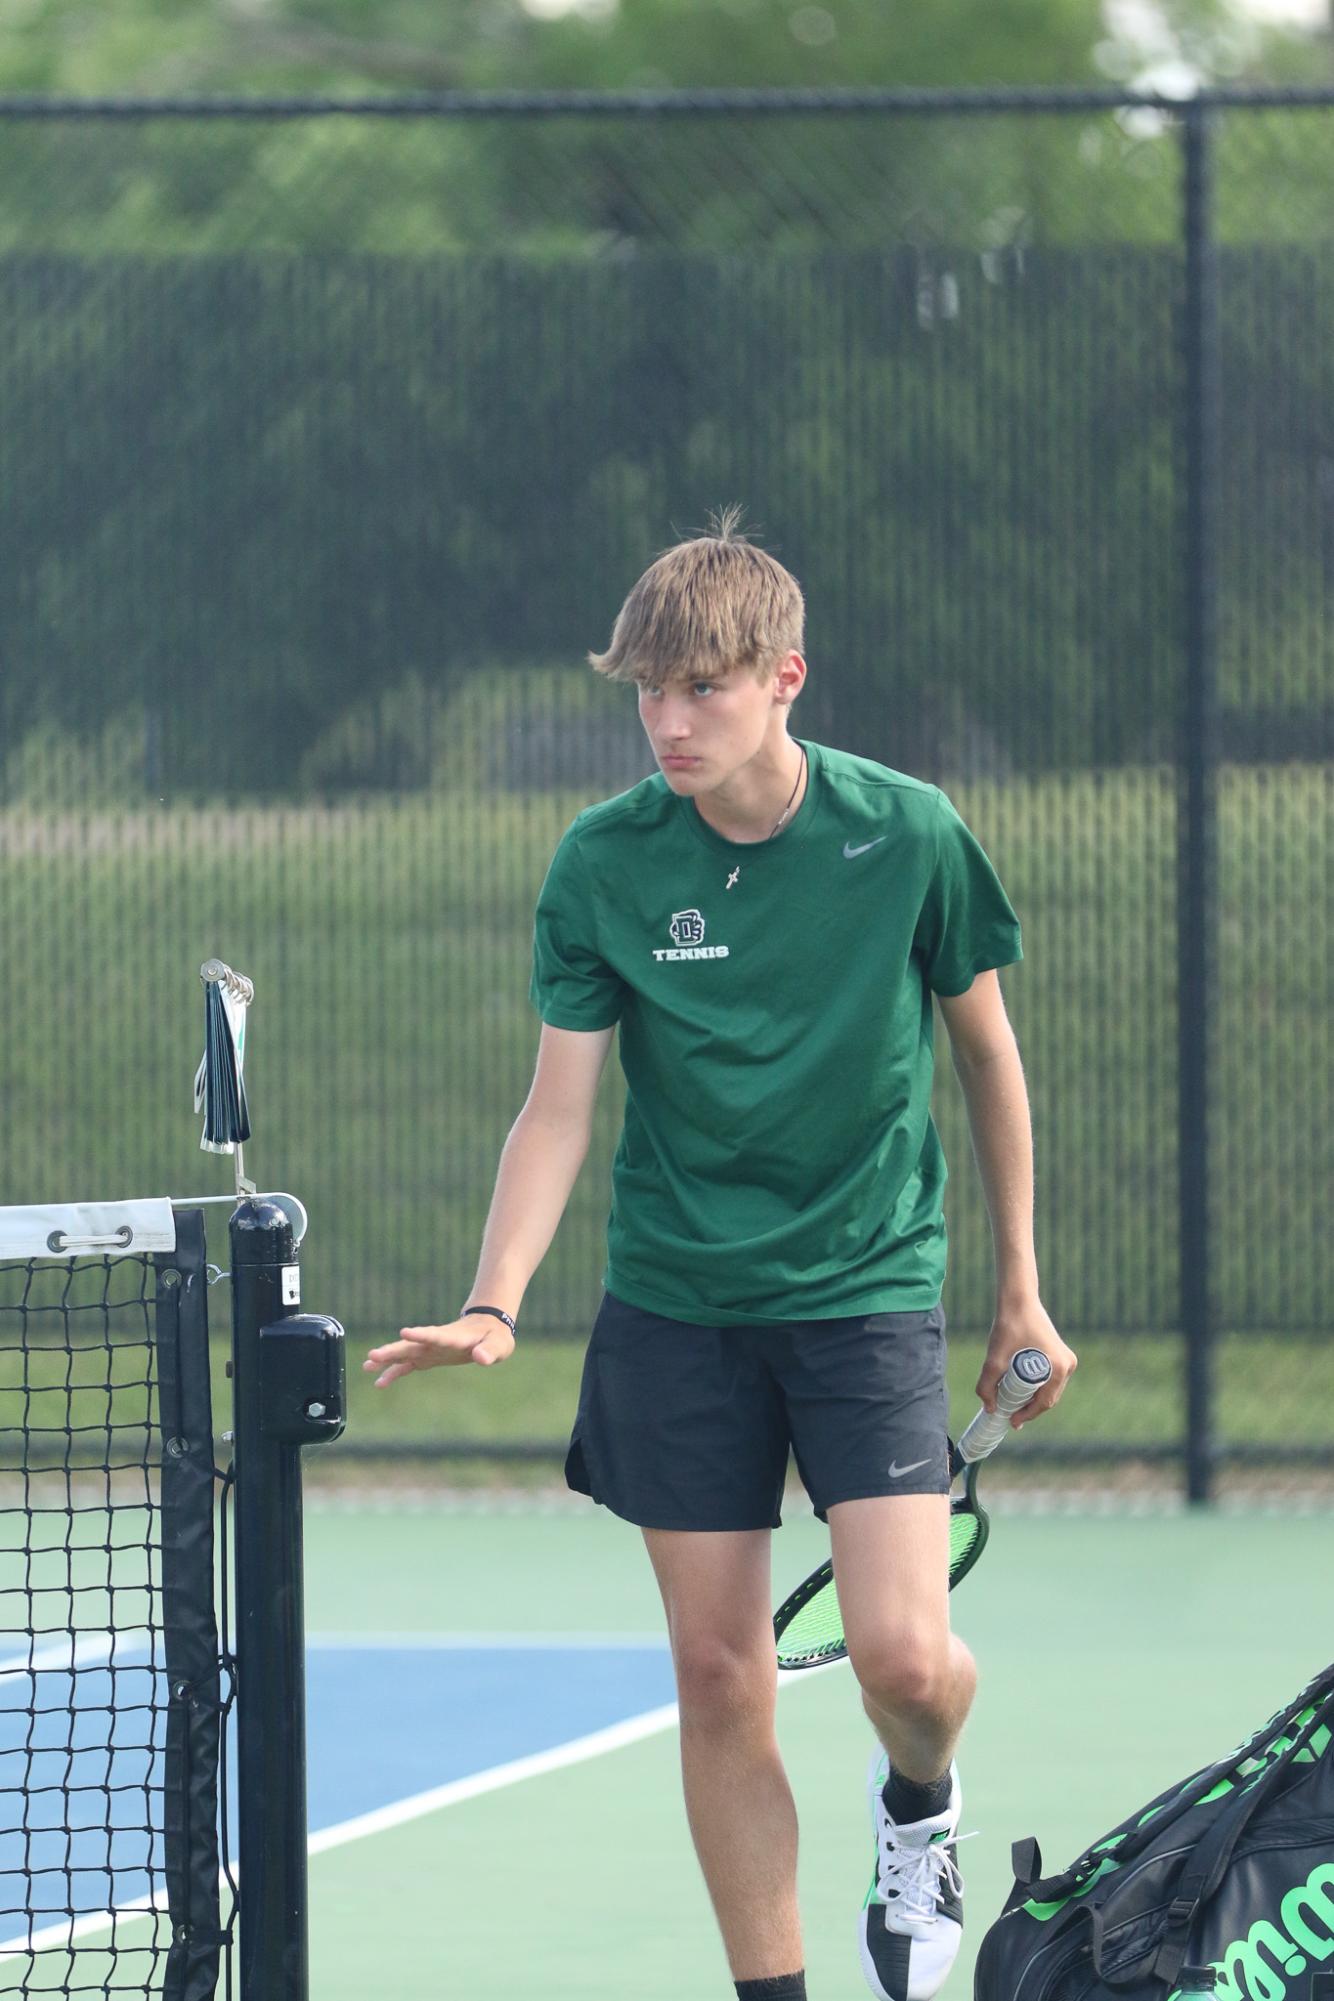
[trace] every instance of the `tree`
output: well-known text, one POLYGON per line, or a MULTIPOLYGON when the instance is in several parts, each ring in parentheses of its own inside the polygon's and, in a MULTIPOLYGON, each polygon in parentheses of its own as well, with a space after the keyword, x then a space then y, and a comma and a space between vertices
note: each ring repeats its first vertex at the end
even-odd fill
POLYGON ((37 0, 8 22, 0 57, 0 89, 77 94, 308 91, 352 92, 489 88, 653 89, 708 86, 1050 84, 1238 75, 1318 78, 1329 74, 1329 36, 1267 30, 1219 0, 1169 0, 1131 14, 1096 0, 937 0, 929 7, 887 9, 880 0, 503 0, 188 0, 119 0, 115 9, 91 10, 60 0, 37 0))

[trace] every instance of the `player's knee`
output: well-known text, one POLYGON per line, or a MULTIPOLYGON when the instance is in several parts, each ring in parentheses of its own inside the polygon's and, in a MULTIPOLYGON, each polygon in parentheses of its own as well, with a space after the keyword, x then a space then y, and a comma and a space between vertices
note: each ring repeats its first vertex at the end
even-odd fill
POLYGON ((712 1633, 678 1640, 674 1649, 675 1676, 683 1720, 714 1727, 724 1727, 771 1710, 774 1699, 774 1677, 771 1657, 767 1665, 762 1655, 712 1633))
POLYGON ((943 1713, 952 1707, 954 1677, 947 1639, 943 1645, 934 1635, 892 1631, 864 1642, 851 1655, 853 1668, 863 1692, 876 1707, 897 1714, 929 1717, 943 1713))

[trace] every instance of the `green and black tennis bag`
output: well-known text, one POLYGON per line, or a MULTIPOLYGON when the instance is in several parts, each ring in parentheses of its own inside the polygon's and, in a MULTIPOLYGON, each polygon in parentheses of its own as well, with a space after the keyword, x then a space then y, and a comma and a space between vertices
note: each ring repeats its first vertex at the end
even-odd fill
POLYGON ((974 1975, 974 2001, 1177 2001, 1212 1992, 1216 2001, 1334 2001, 1334 1672, 1331 1666, 1239 1749, 1166 1792, 1091 1847, 1062 1874, 1043 1878, 1037 1842, 1019 1841, 1013 1849, 1016 1883, 1001 1915, 982 1940, 974 1975))

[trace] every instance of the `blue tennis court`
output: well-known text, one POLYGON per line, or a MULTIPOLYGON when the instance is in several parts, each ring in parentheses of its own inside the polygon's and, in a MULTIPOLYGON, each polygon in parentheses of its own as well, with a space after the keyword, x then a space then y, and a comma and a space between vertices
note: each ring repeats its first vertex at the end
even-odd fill
MULTIPOLYGON (((164 1677, 153 1665, 147 1634, 117 1635, 113 1654, 109 1636, 86 1635, 80 1644, 35 1648, 30 1660, 13 1635, 0 1642, 0 1798, 23 1797, 23 1826, 0 1828, 0 1911, 55 1915, 104 1911, 133 1903, 150 1892, 152 1870, 161 1863, 162 1772, 167 1700, 164 1677)), ((0 1918, 6 1935, 14 1920, 0 1918)))
POLYGON ((659 1709, 675 1700, 666 1643, 526 1642, 517 1636, 500 1644, 423 1637, 406 1646, 318 1639, 308 1647, 308 1809, 312 1835, 467 1778, 553 1751, 659 1709))

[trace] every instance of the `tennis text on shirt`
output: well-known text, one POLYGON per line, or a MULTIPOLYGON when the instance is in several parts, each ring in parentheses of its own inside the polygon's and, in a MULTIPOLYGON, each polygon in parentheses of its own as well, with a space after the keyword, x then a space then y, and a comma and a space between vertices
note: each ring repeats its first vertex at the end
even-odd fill
POLYGON ((808 791, 788 825, 769 842, 728 842, 658 775, 579 815, 560 842, 541 892, 536 915, 532 996, 546 1024, 586 1033, 615 1025, 628 1094, 613 1171, 606 1285, 616 1296, 650 1311, 699 1324, 748 1324, 929 1308, 938 1302, 945 1269, 944 1161, 930 1110, 934 1029, 931 996, 966 992, 977 972, 1021 958, 1019 924, 986 854, 939 789, 861 758, 810 743, 808 791))
POLYGON ((706 945, 702 942, 705 934, 705 921, 697 909, 673 913, 669 929, 673 942, 673 947, 653 950, 652 956, 659 960, 689 960, 727 958, 730 952, 727 945, 706 945))

